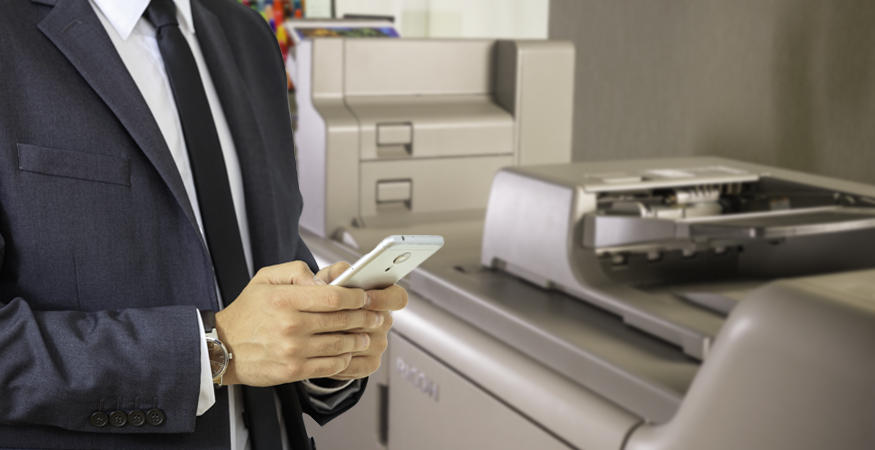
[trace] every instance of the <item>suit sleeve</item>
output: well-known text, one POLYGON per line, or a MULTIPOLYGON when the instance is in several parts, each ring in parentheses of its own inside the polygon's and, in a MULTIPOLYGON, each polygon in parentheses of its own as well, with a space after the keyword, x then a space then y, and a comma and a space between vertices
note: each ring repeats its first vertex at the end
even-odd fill
MULTIPOLYGON (((25 298, 6 299, 0 296, 0 423, 10 425, 48 425, 76 431, 104 433, 177 433, 193 431, 198 397, 200 352, 196 308, 183 306, 89 312, 65 311, 34 311, 25 298), (92 424, 92 414, 102 412, 108 416, 118 409, 127 415, 136 408, 146 413, 152 410, 162 411, 164 422, 157 426, 152 425, 115 427, 111 423, 98 427, 92 424)), ((6 243, 0 235, 0 266, 6 243)))
POLYGON ((308 391, 303 386, 299 389, 301 402, 302 412, 308 415, 321 426, 323 426, 335 418, 346 412, 358 403, 364 392, 368 383, 368 377, 357 380, 343 390, 335 394, 323 397, 308 395, 308 391))

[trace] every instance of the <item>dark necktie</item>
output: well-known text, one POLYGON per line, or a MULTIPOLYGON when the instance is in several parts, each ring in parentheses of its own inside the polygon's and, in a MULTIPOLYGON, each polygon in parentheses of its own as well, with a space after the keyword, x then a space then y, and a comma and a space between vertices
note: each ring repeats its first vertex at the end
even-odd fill
MULTIPOLYGON (((175 6, 172 0, 152 0, 143 17, 156 28, 156 38, 178 111, 194 179, 205 236, 222 298, 227 305, 235 300, 250 281, 225 164, 216 128, 195 59, 178 25, 175 6)), ((281 450, 282 446, 273 388, 262 388, 243 386, 244 405, 252 450, 281 450)), ((310 445, 305 436, 290 436, 292 448, 308 449, 310 445)), ((288 400, 298 401, 297 397, 288 400)))

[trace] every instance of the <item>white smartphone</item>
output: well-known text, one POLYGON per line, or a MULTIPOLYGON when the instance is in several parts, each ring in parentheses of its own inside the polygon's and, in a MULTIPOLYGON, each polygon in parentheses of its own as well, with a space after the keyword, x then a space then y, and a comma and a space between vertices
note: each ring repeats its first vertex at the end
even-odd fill
POLYGON ((444 240, 442 236, 419 235, 394 235, 386 238, 369 253, 358 260, 348 269, 329 284, 364 289, 381 289, 393 285, 422 263, 443 246, 444 240))

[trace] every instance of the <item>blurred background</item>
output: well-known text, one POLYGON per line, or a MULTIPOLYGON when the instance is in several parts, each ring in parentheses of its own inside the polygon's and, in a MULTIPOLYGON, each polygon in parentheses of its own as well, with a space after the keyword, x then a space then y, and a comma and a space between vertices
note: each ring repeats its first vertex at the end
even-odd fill
POLYGON ((875 3, 864 0, 723 0, 623 1, 551 0, 549 7, 549 38, 573 40, 577 50, 574 141, 574 160, 659 156, 718 155, 865 182, 875 181, 871 168, 875 162, 875 29, 875 3))
POLYGON ((548 27, 550 2, 547 0, 352 0, 335 0, 336 14, 340 17, 346 14, 362 14, 392 16, 402 36, 412 38, 424 37, 437 38, 500 38, 543 39, 548 37, 548 27))
POLYGON ((574 161, 659 156, 719 155, 860 181, 875 181, 870 168, 875 160, 875 120, 875 3, 867 0, 655 0, 340 0, 321 2, 313 0, 303 5, 311 18, 351 15, 390 16, 402 38, 486 38, 571 40, 576 49, 573 149, 574 161))

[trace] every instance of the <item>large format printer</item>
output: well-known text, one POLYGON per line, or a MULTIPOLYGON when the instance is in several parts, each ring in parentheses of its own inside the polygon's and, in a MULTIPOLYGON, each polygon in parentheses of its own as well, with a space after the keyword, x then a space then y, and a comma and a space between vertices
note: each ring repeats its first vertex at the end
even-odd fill
MULTIPOLYGON (((302 188, 307 209, 301 234, 321 264, 356 259, 389 234, 441 234, 447 245, 403 282, 411 297, 408 308, 395 314, 389 347, 359 406, 324 427, 308 423, 320 449, 633 449, 638 450, 875 448, 875 431, 868 425, 875 410, 875 389, 869 387, 875 366, 871 343, 875 341, 875 187, 719 158, 666 159, 572 164, 568 160, 571 128, 557 128, 542 162, 537 145, 525 146, 526 115, 502 102, 498 66, 516 69, 515 99, 527 98, 519 76, 532 52, 543 50, 552 63, 537 65, 556 80, 569 80, 573 59, 567 43, 480 42, 479 57, 466 59, 466 64, 487 66, 476 99, 487 117, 504 116, 514 138, 494 154, 482 154, 476 145, 452 147, 473 153, 416 153, 421 115, 440 102, 438 89, 428 92, 408 78, 381 85, 379 75, 351 89, 345 64, 387 42, 319 41, 299 48, 299 63, 312 65, 302 111, 310 108, 310 125, 302 114, 298 145, 302 188), (382 142, 380 123, 354 106, 371 102, 392 113, 382 142), (407 92, 357 100, 351 93, 388 89, 405 81, 407 92), (316 82, 335 83, 330 93, 320 96, 316 82), (481 159, 506 157, 505 161, 479 166, 481 159), (396 131, 393 124, 410 124, 409 130, 396 131), (430 108, 414 106, 420 97, 430 108)), ((459 45, 465 41, 397 41, 399 47, 373 53, 359 68, 405 70, 385 55, 402 55, 404 64, 419 66, 440 58, 442 45, 459 45)), ((560 101, 555 111, 539 105, 534 116, 551 113, 560 125, 571 116, 560 101)), ((497 133, 481 115, 470 115, 471 128, 497 133)), ((413 78, 428 86, 427 75, 435 66, 413 78)), ((461 95, 447 83, 450 104, 461 95)), ((444 126, 465 127, 462 120, 444 126)))
POLYGON ((321 237, 330 237, 341 227, 366 227, 482 219, 492 177, 503 166, 569 162, 571 157, 571 121, 574 57, 572 44, 564 42, 536 41, 378 39, 314 39, 302 41, 297 50, 299 127, 297 138, 300 185, 305 202, 301 225, 321 237))

